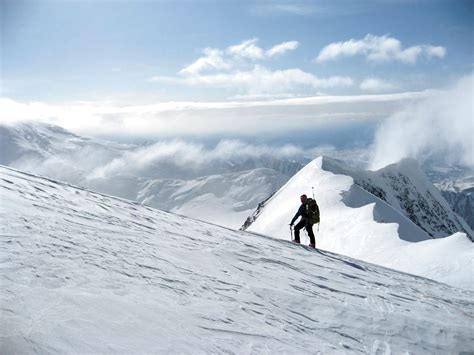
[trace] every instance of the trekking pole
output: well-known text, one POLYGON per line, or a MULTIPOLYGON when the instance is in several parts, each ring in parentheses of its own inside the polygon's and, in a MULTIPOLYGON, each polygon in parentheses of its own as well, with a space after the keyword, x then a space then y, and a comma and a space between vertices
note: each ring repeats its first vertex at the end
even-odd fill
POLYGON ((290 241, 293 241, 293 231, 291 223, 290 226, 290 234, 291 238, 290 241))

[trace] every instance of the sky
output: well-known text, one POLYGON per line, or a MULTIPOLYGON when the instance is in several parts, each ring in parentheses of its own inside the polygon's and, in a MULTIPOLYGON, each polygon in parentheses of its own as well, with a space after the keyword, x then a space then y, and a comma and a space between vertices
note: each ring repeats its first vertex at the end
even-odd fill
POLYGON ((218 137, 248 136, 287 141, 290 133, 297 140, 307 141, 308 131, 321 138, 330 136, 339 143, 363 140, 389 118, 415 101, 428 99, 472 74, 473 65, 473 2, 460 0, 262 1, 193 1, 125 0, 91 1, 1 0, 1 81, 0 106, 4 122, 24 119, 43 120, 79 132, 94 134, 153 136, 201 135, 218 137), (354 132, 353 139, 347 133, 354 132))

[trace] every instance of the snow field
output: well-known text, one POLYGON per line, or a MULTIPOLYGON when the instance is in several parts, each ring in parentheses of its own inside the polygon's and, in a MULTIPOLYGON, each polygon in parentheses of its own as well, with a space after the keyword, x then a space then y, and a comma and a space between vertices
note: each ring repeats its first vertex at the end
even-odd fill
MULTIPOLYGON (((188 353, 196 354, 229 352, 246 354, 303 353, 439 353, 467 351, 474 340, 472 330, 474 294, 423 278, 401 273, 328 252, 311 250, 282 240, 228 229, 153 209, 5 168, 0 168, 0 264, 3 271, 0 275, 0 353, 188 353)), ((323 203, 330 204, 333 200, 328 196, 323 203)))

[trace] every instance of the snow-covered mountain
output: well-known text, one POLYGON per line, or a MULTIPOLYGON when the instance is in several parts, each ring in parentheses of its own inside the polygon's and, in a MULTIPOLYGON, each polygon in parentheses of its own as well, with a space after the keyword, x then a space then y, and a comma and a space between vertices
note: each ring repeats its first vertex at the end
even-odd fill
MULTIPOLYGON (((333 173, 347 175, 353 178, 355 184, 386 202, 409 218, 413 222, 434 238, 444 237, 459 231, 467 233, 470 238, 474 240, 474 234, 463 220, 458 217, 431 182, 427 179, 416 161, 412 159, 405 159, 398 163, 390 165, 377 171, 368 171, 352 169, 335 160, 326 159, 327 164, 323 164, 323 169, 327 166, 333 173)), ((347 202, 357 207, 357 203, 347 202)))
MULTIPOLYGON (((387 269, 328 252, 308 249, 288 242, 260 235, 231 230, 39 177, 0 166, 0 257, 2 268, 0 275, 0 353, 249 353, 269 354, 280 353, 459 353, 472 350, 473 339, 472 324, 474 308, 474 293, 423 278, 387 269)), ((348 177, 327 174, 324 178, 328 189, 333 189, 336 183, 348 183, 348 177)), ((355 218, 372 232, 363 210, 353 208, 355 218)), ((328 193, 320 202, 327 208, 330 197, 328 193)), ((326 209, 324 219, 328 229, 330 212, 326 209)), ((452 247, 449 238, 431 242, 446 242, 445 247, 452 247)), ((463 262, 464 254, 458 253, 458 261, 463 262)))
POLYGON ((443 196, 449 203, 454 211, 465 220, 472 229, 474 229, 474 178, 473 176, 452 181, 452 180, 445 181, 435 184, 435 185, 441 192, 443 196))
POLYGON ((320 157, 309 164, 298 173, 267 201, 262 204, 246 226, 247 230, 289 240, 290 236, 289 223, 299 206, 299 196, 304 193, 311 195, 313 186, 321 213, 321 223, 316 234, 316 245, 321 248, 396 269, 428 277, 462 287, 474 289, 472 271, 474 260, 474 244, 462 233, 457 233, 456 229, 446 231, 452 236, 436 234, 437 237, 447 237, 440 239, 432 239, 429 233, 436 232, 436 226, 458 226, 472 235, 470 228, 451 212, 446 202, 417 169, 413 161, 407 160, 374 172, 357 170, 346 167, 334 159, 320 157))
POLYGON ((56 126, 36 123, 23 123, 12 126, 0 125, 0 163, 19 169, 43 175, 108 194, 145 203, 151 206, 176 212, 231 227, 238 228, 260 201, 275 191, 302 167, 300 163, 275 158, 267 154, 238 153, 239 146, 217 147, 210 155, 208 151, 199 152, 200 146, 190 146, 180 142, 161 142, 146 146, 116 144, 78 136, 56 126), (238 152, 228 152, 234 148, 238 152))
POLYGON ((234 173, 215 175, 189 180, 163 179, 151 180, 142 184, 138 193, 138 201, 144 204, 202 220, 211 220, 215 223, 237 229, 253 211, 260 201, 266 198, 278 189, 288 180, 288 176, 272 169, 258 168, 257 169, 234 173))
POLYGON ((121 156, 122 152, 131 146, 97 141, 76 135, 58 126, 40 123, 19 123, 14 125, 0 124, 0 164, 22 169, 37 170, 38 173, 54 173, 56 178, 80 181, 90 169, 95 168, 121 156))

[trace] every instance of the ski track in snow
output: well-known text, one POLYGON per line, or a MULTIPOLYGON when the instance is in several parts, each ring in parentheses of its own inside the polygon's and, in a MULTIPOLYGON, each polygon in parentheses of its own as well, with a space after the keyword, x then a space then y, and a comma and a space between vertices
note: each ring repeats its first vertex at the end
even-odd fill
POLYGON ((77 188, 6 168, 0 167, 1 214, 0 233, 0 315, 0 353, 150 353, 324 353, 344 352, 380 354, 408 352, 421 353, 447 353, 472 350, 474 321, 473 292, 458 289, 423 278, 394 271, 325 251, 315 250, 265 236, 232 230, 77 188))

